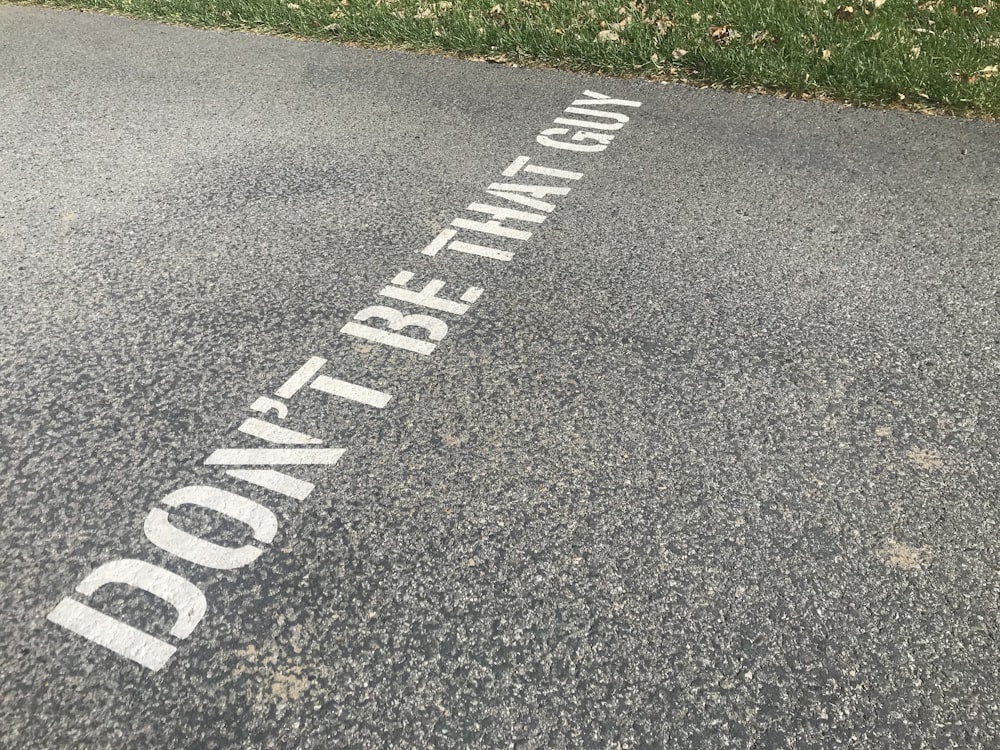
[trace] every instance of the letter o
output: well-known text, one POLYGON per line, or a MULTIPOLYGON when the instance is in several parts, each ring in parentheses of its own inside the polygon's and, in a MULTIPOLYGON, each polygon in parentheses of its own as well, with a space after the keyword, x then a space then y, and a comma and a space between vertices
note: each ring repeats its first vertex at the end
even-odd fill
MULTIPOLYGON (((150 509, 144 524, 145 536, 155 545, 180 558, 208 568, 221 569, 233 569, 253 563, 264 551, 255 544, 234 548, 214 544, 171 525, 168 511, 158 508, 150 509)), ((188 486, 175 491, 164 497, 162 503, 175 508, 185 504, 203 507, 229 517, 250 527, 255 540, 266 544, 272 541, 277 531, 278 523, 275 514, 258 503, 236 494, 208 486, 188 486)))

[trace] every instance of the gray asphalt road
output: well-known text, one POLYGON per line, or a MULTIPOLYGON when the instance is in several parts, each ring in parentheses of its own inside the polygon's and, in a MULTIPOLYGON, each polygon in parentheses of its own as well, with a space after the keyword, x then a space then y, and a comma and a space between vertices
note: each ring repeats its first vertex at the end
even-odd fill
POLYGON ((998 276, 1000 127, 978 123, 180 28, 74 13, 0 7, 0 441, 2 448, 0 743, 4 748, 662 747, 669 748, 986 748, 1000 745, 998 276))

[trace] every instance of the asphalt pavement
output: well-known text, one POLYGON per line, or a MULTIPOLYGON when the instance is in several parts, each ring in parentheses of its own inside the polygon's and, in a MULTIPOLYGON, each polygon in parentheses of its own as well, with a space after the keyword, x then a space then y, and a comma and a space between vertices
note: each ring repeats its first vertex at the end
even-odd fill
POLYGON ((1000 308, 1000 125, 232 33, 193 30, 83 13, 0 6, 0 748, 994 748, 1000 745, 1000 308))

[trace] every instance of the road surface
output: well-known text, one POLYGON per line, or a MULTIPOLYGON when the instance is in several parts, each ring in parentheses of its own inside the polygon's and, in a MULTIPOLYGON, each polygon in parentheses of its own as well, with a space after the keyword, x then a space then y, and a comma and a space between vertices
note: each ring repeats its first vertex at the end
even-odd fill
POLYGON ((998 125, 184 28, 69 12, 0 6, 0 461, 0 678, 0 746, 12 748, 879 748, 986 748, 1000 745, 1000 468, 1000 312, 1000 130, 998 125))

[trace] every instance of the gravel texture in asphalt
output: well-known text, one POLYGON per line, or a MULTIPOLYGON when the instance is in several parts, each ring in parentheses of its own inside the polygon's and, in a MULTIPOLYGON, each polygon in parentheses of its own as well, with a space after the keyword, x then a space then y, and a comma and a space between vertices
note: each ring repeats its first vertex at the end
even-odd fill
MULTIPOLYGON (((0 6, 0 602, 0 746, 7 748, 831 748, 994 748, 1000 745, 998 280, 1000 276, 1000 126, 989 124, 184 28, 78 13, 0 6), (214 450, 272 445, 238 428, 253 416, 346 450, 334 465, 206 466, 214 450), (46 619, 67 598, 151 635, 173 651, 161 669, 149 669, 46 619), (442 320, 448 331, 427 355, 341 332, 363 309, 379 305, 442 320), (95 570, 120 559, 142 560, 188 580, 207 607, 181 616, 164 600, 122 581, 76 591, 95 570), (475 201, 543 215, 544 221, 501 218, 531 239, 464 230, 457 238, 514 253, 509 262, 444 248, 434 257, 419 252, 458 217, 486 222, 475 201), (306 386, 266 414, 251 409, 313 356, 327 360, 320 373, 392 395, 383 409, 306 386), (564 151, 536 140, 560 116, 622 125, 602 152, 564 151), (452 302, 473 285, 484 290, 462 315, 378 295, 403 270, 415 291, 437 278, 452 302), (150 518, 166 515, 181 548, 259 554, 253 562, 225 570, 186 560, 149 541, 150 518), (263 520, 253 528, 206 507, 163 503, 194 485, 234 493, 263 520), (305 498, 264 489, 225 472, 275 470, 316 486, 305 498), (551 212, 487 192, 492 182, 572 188, 528 199, 554 205, 551 212), (629 121, 563 112, 588 90, 643 105, 594 105, 629 121), (522 154, 536 164, 584 175, 500 174, 522 154), (170 632, 186 617, 194 623, 186 638, 170 632)), ((427 341, 413 326, 396 333, 427 341)))

